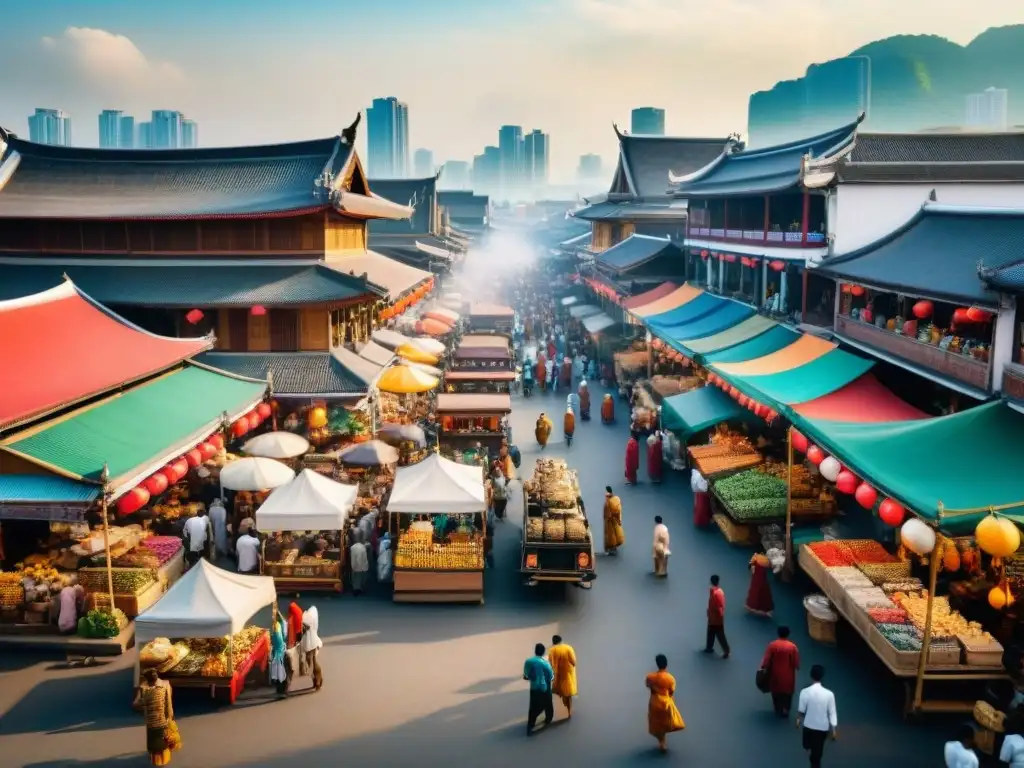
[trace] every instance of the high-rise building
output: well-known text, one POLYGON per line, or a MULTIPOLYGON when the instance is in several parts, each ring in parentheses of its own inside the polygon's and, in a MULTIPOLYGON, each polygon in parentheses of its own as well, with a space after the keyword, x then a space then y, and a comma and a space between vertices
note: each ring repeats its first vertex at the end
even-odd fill
POLYGON ((501 153, 499 147, 493 146, 486 146, 483 153, 474 157, 472 175, 472 188, 475 193, 493 196, 498 196, 501 190, 501 153))
POLYGON ((137 147, 141 149, 153 149, 152 123, 148 121, 137 124, 138 133, 137 140, 137 147))
POLYGON ((136 129, 135 118, 131 116, 122 116, 120 120, 119 133, 119 148, 126 149, 133 149, 136 145, 136 129))
POLYGON ((550 136, 539 129, 535 129, 524 137, 523 143, 524 147, 523 155, 524 179, 525 185, 535 198, 543 196, 548 183, 549 175, 549 152, 550 136))
POLYGON ((121 148, 121 131, 123 116, 122 110, 103 110, 98 117, 99 137, 99 146, 102 148, 121 148))
POLYGON ((374 99, 372 105, 366 111, 367 116, 368 156, 368 172, 371 177, 388 178, 405 177, 408 173, 409 148, 408 141, 408 106, 394 97, 374 99))
POLYGON ((181 147, 182 131, 181 125, 183 117, 180 112, 171 110, 153 110, 151 117, 151 141, 153 149, 173 149, 181 147))
POLYGON ((1008 120, 1008 90, 999 88, 990 87, 979 93, 968 94, 966 98, 966 125, 971 128, 1001 131, 1007 130, 1008 120))
POLYGON ((589 182, 600 178, 603 173, 601 156, 594 154, 585 154, 580 156, 577 172, 578 180, 582 182, 589 182))
POLYGON ((69 146, 71 145, 71 119, 60 109, 46 109, 36 108, 34 114, 28 117, 30 140, 36 143, 69 146))
POLYGON ((425 178, 434 175, 435 172, 433 154, 430 150, 421 148, 416 150, 414 154, 414 176, 417 178, 425 178))
POLYGON ((471 189, 471 170, 470 163, 463 161, 447 161, 442 167, 441 175, 439 181, 439 187, 448 190, 466 190, 471 189))
POLYGON ((631 133, 635 134, 665 136, 665 113, 664 109, 652 107, 642 107, 631 110, 631 133))
POLYGON ((183 119, 181 122, 181 148, 196 148, 198 145, 198 126, 195 120, 189 119, 183 119))
POLYGON ((499 142, 498 147, 500 155, 499 177, 500 181, 500 195, 504 200, 515 201, 522 193, 524 165, 524 147, 523 134, 521 126, 507 125, 499 128, 499 142))

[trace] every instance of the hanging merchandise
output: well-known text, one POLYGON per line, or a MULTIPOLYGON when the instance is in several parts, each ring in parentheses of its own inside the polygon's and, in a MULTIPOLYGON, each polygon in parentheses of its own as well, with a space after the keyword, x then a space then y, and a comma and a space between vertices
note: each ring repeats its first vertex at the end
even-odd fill
POLYGON ((1001 610, 1007 607, 1013 603, 1015 599, 1011 592, 1007 581, 1003 580, 998 586, 992 588, 988 594, 988 601, 991 607, 996 610, 1001 610))
POLYGON ((322 407, 317 407, 310 409, 308 416, 308 426, 314 429, 318 429, 326 426, 328 420, 326 409, 322 407))
POLYGON ((847 283, 843 283, 841 289, 841 293, 846 294, 850 294, 851 292, 851 285, 847 283))
POLYGON ((272 410, 271 406, 267 403, 261 403, 257 406, 256 411, 260 418, 264 420, 268 418, 272 415, 272 410))
POLYGON ((199 323, 203 318, 204 314, 201 310, 197 309, 191 309, 185 316, 186 321, 190 324, 194 325, 199 323))
POLYGON ((855 489, 855 499, 864 509, 873 509, 878 495, 876 490, 866 483, 862 483, 855 489))
POLYGON ((833 482, 837 480, 842 468, 840 462, 830 455, 823 459, 819 465, 819 470, 822 476, 828 481, 833 482))
POLYGON ((954 310, 952 317, 952 323, 955 325, 960 325, 972 322, 967 308, 958 308, 954 310))
POLYGON ((899 526, 903 521, 905 517, 905 510, 901 505, 894 501, 887 498, 882 501, 879 507, 879 515, 882 520, 893 527, 899 526))
POLYGON ((913 305, 912 309, 913 315, 919 319, 926 319, 932 316, 934 312, 934 304, 930 301, 925 300, 917 302, 913 305))
POLYGON ((936 540, 935 531, 922 521, 916 518, 912 518, 902 525, 901 532, 901 543, 909 550, 920 556, 928 555, 935 548, 936 540))
POLYGON ((248 413, 246 417, 248 420, 250 431, 259 427, 262 421, 258 413, 255 410, 248 413))
POLYGON ((1019 529, 1010 520, 993 515, 989 515, 978 524, 975 531, 975 538, 979 547, 985 552, 994 558, 1006 558, 1013 554, 1020 548, 1021 540, 1019 529))
POLYGON ((791 442, 794 449, 802 453, 806 454, 809 444, 807 437, 797 430, 793 429, 791 432, 791 442))
POLYGON ((144 486, 137 486, 129 491, 118 499, 117 504, 117 509, 120 515, 129 515, 143 508, 150 501, 150 493, 144 486))
POLYGON ((152 497, 158 496, 166 491, 169 486, 168 480, 165 475, 158 472, 145 480, 143 485, 152 497))
POLYGON ((864 296, 866 290, 863 286, 857 285, 853 285, 851 288, 851 294, 856 297, 864 296))
POLYGON ((184 478, 188 473, 189 468, 187 462, 184 457, 180 457, 172 462, 170 466, 172 467, 175 473, 177 482, 184 478))
POLYGON ((851 471, 843 469, 839 474, 836 480, 836 487, 841 493, 848 494, 854 494, 858 487, 859 479, 851 471))
POLYGON ((966 314, 967 318, 972 322, 981 323, 989 322, 992 318, 992 313, 977 307, 971 307, 967 309, 966 314))
POLYGON ((816 466, 818 466, 823 462, 826 457, 825 453, 816 445, 810 445, 807 450, 806 455, 809 461, 816 466))

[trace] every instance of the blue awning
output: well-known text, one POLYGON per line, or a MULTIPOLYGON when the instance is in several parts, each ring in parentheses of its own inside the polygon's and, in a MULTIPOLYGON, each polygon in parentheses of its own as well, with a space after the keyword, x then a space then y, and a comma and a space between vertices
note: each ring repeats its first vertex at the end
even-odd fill
POLYGON ((652 329, 692 322, 721 309, 725 300, 711 294, 704 292, 682 305, 663 313, 646 317, 645 321, 652 329))

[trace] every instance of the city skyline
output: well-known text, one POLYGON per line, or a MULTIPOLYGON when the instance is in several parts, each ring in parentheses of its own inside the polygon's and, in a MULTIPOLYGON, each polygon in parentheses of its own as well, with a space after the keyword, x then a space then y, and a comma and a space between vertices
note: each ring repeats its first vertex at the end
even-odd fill
MULTIPOLYGON (((912 0, 895 8, 880 0, 852 7, 837 0, 783 0, 768 7, 743 0, 729 0, 727 9, 713 9, 691 0, 523 0, 513 8, 498 3, 443 0, 429 7, 407 0, 347 7, 325 0, 310 0, 300 13, 284 14, 276 3, 227 0, 214 6, 186 0, 174 5, 129 3, 124 0, 82 0, 71 7, 56 0, 41 0, 8 8, 0 35, 0 62, 19 75, 0 82, 0 125, 27 134, 27 117, 37 105, 52 105, 76 119, 75 143, 98 146, 98 127, 92 118, 113 103, 129 114, 145 115, 169 101, 204 125, 204 146, 271 143, 335 134, 382 92, 404 99, 416 117, 410 137, 418 147, 431 147, 438 165, 453 159, 468 161, 490 142, 495 124, 542 125, 558 142, 550 159, 552 182, 573 179, 580 153, 598 153, 609 166, 617 149, 611 122, 627 126, 632 108, 654 103, 667 112, 666 134, 699 136, 746 132, 749 95, 803 74, 810 64, 844 56, 863 44, 895 34, 937 34, 963 45, 989 27, 1022 21, 1019 4, 1010 0, 980 0, 968 8, 953 0, 912 0), (586 88, 567 88, 555 72, 602 82, 604 97, 594 101, 586 88), (338 28, 346 29, 346 45, 330 68, 322 63, 322 51, 338 28), (799 28, 802 45, 778 45, 779 36, 799 28), (384 46, 389 54, 371 68, 357 65, 384 46), (643 61, 646 77, 637 80, 623 63, 643 61), (714 87, 709 89, 704 61, 714 61, 714 87), (525 62, 520 55, 524 44, 540 52, 525 62), (339 88, 335 70, 339 67, 352 71, 339 88)), ((361 131, 359 150, 365 152, 366 130, 361 131)))

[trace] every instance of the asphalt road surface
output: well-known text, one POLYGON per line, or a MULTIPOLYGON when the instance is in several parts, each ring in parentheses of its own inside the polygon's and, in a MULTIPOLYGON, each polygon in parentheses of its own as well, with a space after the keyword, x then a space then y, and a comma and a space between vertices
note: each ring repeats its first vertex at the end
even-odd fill
MULTIPOLYGON (((566 456, 578 471, 598 538, 604 485, 611 484, 622 497, 627 543, 618 558, 600 558, 594 589, 523 587, 518 576, 521 501, 513 492, 508 521, 496 526, 496 570, 488 573, 485 606, 395 605, 383 589, 359 598, 302 596, 301 603, 320 607, 325 687, 320 693, 299 693, 279 702, 265 690, 249 691, 234 707, 218 707, 201 695, 179 692, 174 699, 185 747, 172 758, 174 766, 525 766, 628 766, 654 763, 709 768, 806 766, 798 730, 773 716, 769 698, 755 690, 754 675, 766 644, 775 636, 775 622, 745 613, 749 551, 730 547, 717 531, 697 531, 691 525, 691 497, 686 476, 670 472, 664 484, 631 486, 623 485, 623 454, 627 431, 624 403, 618 401, 619 424, 579 423, 571 450, 560 441, 564 395, 539 395, 516 401, 512 422, 527 474, 538 454, 532 422, 545 409, 557 425, 545 455, 566 456), (571 723, 556 704, 556 725, 527 739, 524 724, 528 696, 521 665, 537 641, 548 643, 556 632, 577 650, 580 694, 571 723), (679 686, 676 699, 688 728, 669 737, 670 754, 660 755, 646 729, 647 692, 642 683, 657 653, 665 653, 679 686), (708 577, 720 573, 727 596, 727 633, 734 650, 729 660, 702 654, 708 577), (667 581, 651 578, 651 535, 654 514, 662 514, 671 531, 673 552, 667 581)), ((72 670, 38 656, 6 653, 0 657, 0 767, 148 766, 141 718, 130 707, 133 654, 92 669, 72 670)), ((827 648, 808 639, 801 601, 808 584, 774 585, 777 621, 791 626, 803 658, 799 686, 807 685, 811 663, 823 663, 837 697, 841 739, 826 746, 826 768, 912 767, 941 765, 942 744, 952 728, 950 721, 904 724, 901 714, 903 690, 856 637, 840 637, 839 647, 827 648)))

